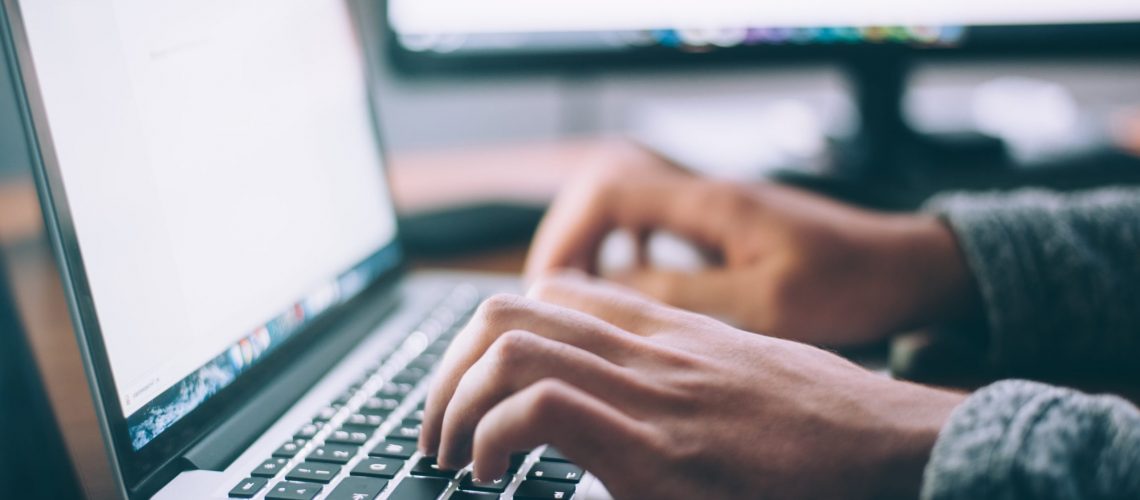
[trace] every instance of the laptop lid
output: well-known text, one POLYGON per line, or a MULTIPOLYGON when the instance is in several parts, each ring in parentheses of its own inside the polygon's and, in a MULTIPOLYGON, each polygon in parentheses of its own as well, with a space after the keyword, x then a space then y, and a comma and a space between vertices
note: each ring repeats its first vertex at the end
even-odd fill
POLYGON ((316 334, 311 326, 398 269, 402 260, 394 211, 383 168, 363 51, 348 1, 340 0, 155 1, 151 0, 5 0, 6 23, 24 86, 28 124, 37 145, 38 173, 46 221, 54 239, 105 434, 125 490, 131 492, 239 406, 268 368, 286 366, 279 358, 299 354, 289 347, 316 334))

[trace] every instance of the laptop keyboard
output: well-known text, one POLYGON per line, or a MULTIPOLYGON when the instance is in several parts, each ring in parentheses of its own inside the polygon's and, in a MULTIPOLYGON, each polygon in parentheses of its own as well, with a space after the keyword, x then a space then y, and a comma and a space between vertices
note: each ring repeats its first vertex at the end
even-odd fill
POLYGON ((440 470, 432 457, 425 457, 416 451, 423 418, 423 403, 427 389, 426 382, 452 339, 469 320, 481 297, 473 286, 462 286, 452 291, 384 361, 370 369, 296 431, 292 439, 282 444, 229 493, 232 498, 265 498, 269 500, 363 500, 380 499, 403 500, 486 500, 500 498, 569 500, 585 472, 550 447, 512 455, 508 474, 487 483, 474 483, 469 470, 440 470))

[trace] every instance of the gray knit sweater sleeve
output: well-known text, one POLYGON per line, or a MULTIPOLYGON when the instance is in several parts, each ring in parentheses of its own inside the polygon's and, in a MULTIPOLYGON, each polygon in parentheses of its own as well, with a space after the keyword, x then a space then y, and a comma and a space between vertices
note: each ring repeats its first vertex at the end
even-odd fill
POLYGON ((955 410, 940 434, 925 471, 922 493, 923 500, 1108 499, 1140 499, 1140 412, 1126 401, 1112 396, 1091 396, 1074 391, 1021 380, 997 382, 973 394, 955 410))
POLYGON ((952 227, 978 285, 989 328, 987 346, 989 360, 999 374, 1018 376, 1067 376, 1105 370, 1117 375, 1140 375, 1140 267, 1140 189, 1113 188, 1066 195, 1040 190, 1023 190, 1010 193, 954 194, 938 197, 928 203, 925 210, 939 213, 952 227))
MULTIPOLYGON (((954 230, 978 285, 989 329, 985 342, 991 364, 1001 373, 1070 375, 1094 371, 1132 381, 1140 368, 1140 190, 1112 189, 1068 195, 1033 190, 999 195, 952 195, 933 200, 927 208, 942 215, 954 230)), ((952 415, 941 432, 924 475, 922 497, 929 500, 972 499, 1140 499, 1140 412, 1128 402, 1111 396, 1094 396, 1031 382, 1013 380, 996 383, 973 394, 952 415)))

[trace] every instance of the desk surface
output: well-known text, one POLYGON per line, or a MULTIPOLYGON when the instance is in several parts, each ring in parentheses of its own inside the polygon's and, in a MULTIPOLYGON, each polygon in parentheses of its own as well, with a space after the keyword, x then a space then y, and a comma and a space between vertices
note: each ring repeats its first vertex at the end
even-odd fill
MULTIPOLYGON (((29 180, 0 183, 0 255, 10 270, 20 310, 68 447, 82 484, 90 498, 112 497, 113 485, 77 346, 74 339, 69 315, 58 272, 43 234, 43 225, 34 186, 29 180)), ((583 140, 549 144, 538 144, 399 155, 392 159, 392 184, 398 207, 404 211, 417 211, 488 200, 526 201, 531 203, 548 201, 568 176, 596 150, 610 143, 606 140, 583 140), (440 181, 463 178, 462 183, 440 181)), ((522 245, 502 249, 451 258, 416 261, 415 266, 502 272, 518 272, 526 252, 522 245)))

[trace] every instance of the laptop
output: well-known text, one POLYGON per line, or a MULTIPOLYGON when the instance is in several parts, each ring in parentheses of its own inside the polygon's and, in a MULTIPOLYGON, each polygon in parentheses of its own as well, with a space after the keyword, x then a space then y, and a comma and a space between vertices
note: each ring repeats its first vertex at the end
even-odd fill
POLYGON ((408 272, 377 133, 367 49, 377 46, 366 6, 340 0, 4 0, 5 55, 11 70, 19 73, 26 127, 35 141, 37 179, 49 234, 55 247, 119 495, 129 498, 371 499, 582 498, 606 495, 597 480, 546 446, 515 455, 510 475, 488 485, 473 485, 468 471, 442 471, 415 450, 427 380, 441 355, 485 294, 518 289, 518 277, 408 272))

